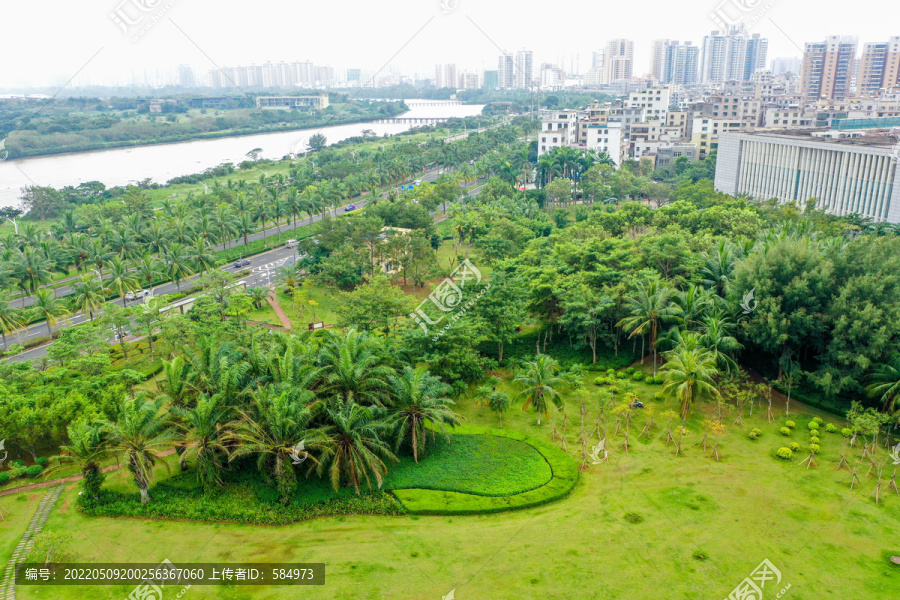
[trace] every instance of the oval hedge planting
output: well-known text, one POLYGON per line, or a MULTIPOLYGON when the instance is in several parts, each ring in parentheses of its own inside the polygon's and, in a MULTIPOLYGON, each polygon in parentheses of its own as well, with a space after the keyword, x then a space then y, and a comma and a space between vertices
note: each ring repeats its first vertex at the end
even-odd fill
POLYGON ((500 496, 458 492, 449 490, 419 489, 392 489, 394 494, 411 514, 444 515, 483 514, 538 506, 560 499, 568 494, 578 480, 578 470, 574 461, 564 452, 550 444, 520 433, 503 430, 464 426, 453 429, 455 433, 474 435, 495 436, 521 442, 528 445, 539 453, 551 470, 552 476, 549 481, 539 487, 518 493, 500 496))

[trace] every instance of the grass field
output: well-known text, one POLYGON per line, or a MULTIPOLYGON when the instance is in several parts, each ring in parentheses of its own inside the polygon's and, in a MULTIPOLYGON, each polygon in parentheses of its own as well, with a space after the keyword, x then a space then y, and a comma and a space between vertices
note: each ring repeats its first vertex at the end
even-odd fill
MULTIPOLYGON (((67 492, 46 527, 71 531, 76 538, 80 560, 130 562, 274 561, 326 563, 326 586, 300 589, 239 586, 190 588, 190 598, 437 599, 456 587, 456 598, 522 599, 618 598, 627 600, 654 597, 697 599, 724 598, 766 558, 782 572, 778 589, 766 588, 766 599, 791 584, 782 598, 805 600, 828 598, 896 599, 900 594, 900 569, 887 560, 900 553, 900 497, 894 495, 878 506, 870 496, 876 482, 870 477, 852 492, 834 469, 842 448, 842 436, 823 432, 818 468, 797 467, 802 455, 788 462, 774 458, 774 451, 792 440, 806 445, 805 425, 814 415, 839 425, 834 419, 794 403, 791 418, 799 425, 789 440, 778 433, 785 420, 782 407, 776 403, 777 421, 769 425, 757 406, 744 427, 730 425, 736 415, 730 415, 720 441, 721 463, 693 444, 702 438, 703 420, 713 418, 713 407, 701 402, 695 407, 679 457, 665 444, 664 411, 678 409, 674 404, 651 399, 659 387, 638 383, 634 390, 648 406, 636 415, 627 457, 621 448, 622 432, 610 444, 610 462, 588 468, 568 498, 542 507, 486 516, 365 516, 325 518, 276 528, 84 517, 71 508, 76 492, 67 492), (649 413, 659 425, 650 439, 636 437, 649 413), (752 426, 764 432, 757 441, 746 438, 752 426)), ((19 589, 19 598, 123 598, 131 591, 126 585, 103 588, 19 589)), ((554 425, 562 431, 561 416, 537 426, 534 412, 523 413, 514 406, 504 417, 504 426, 550 442, 554 425)), ((566 399, 568 453, 580 462, 579 433, 580 403, 571 392, 566 399)), ((457 406, 467 424, 497 427, 496 415, 464 398, 457 406)), ((587 420, 591 427, 596 422, 598 388, 585 380, 587 420)), ((605 426, 611 436, 616 421, 607 410, 605 426)), ((128 490, 129 484, 116 476, 113 486, 128 490)))
POLYGON ((4 569, 21 537, 25 532, 29 523, 46 491, 47 490, 37 490, 0 498, 0 505, 4 519, 0 523, 0 568, 4 569))

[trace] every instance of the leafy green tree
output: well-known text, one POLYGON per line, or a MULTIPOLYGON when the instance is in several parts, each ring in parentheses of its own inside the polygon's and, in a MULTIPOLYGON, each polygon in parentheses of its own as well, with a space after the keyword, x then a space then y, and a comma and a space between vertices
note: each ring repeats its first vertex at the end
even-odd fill
POLYGON ((541 425, 541 416, 548 416, 551 404, 560 409, 564 407, 561 395, 561 389, 569 385, 567 378, 561 375, 558 362, 547 354, 539 356, 535 361, 527 362, 522 369, 517 371, 514 381, 523 387, 516 399, 524 399, 523 411, 533 406, 538 414, 537 424, 541 425))
POLYGON ((878 365, 870 377, 870 384, 865 388, 870 397, 878 398, 882 404, 882 410, 887 413, 900 412, 900 353, 895 352, 888 362, 878 365))
POLYGON ((322 150, 326 147, 327 143, 327 139, 325 135, 320 133, 316 133, 309 137, 307 144, 312 152, 318 152, 322 150))
POLYGON ((412 308, 408 296, 401 291, 398 287, 391 284, 387 277, 380 275, 369 280, 368 284, 360 286, 349 292, 339 292, 336 307, 340 326, 345 327, 353 326, 365 331, 376 329, 388 332, 392 329, 391 324, 392 319, 396 323, 398 317, 407 315, 412 308))
POLYGON ((487 333, 488 339, 497 343, 498 355, 498 362, 502 363, 505 345, 512 340, 524 318, 527 294, 520 280, 503 274, 499 272, 495 272, 486 291, 479 297, 473 309, 487 333))

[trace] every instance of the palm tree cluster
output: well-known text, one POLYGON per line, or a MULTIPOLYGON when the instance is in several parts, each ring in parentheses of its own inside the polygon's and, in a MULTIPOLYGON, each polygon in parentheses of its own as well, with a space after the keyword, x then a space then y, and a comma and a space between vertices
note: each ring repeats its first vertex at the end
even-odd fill
POLYGON ((207 340, 166 362, 158 396, 154 399, 140 393, 121 402, 115 419, 107 423, 80 424, 69 429, 72 443, 64 449, 84 466, 86 491, 91 498, 100 494, 96 474, 100 457, 118 455, 132 475, 146 503, 154 466, 164 449, 176 448, 184 467, 192 459, 198 483, 207 491, 222 486, 222 476, 229 464, 244 457, 254 458, 259 471, 276 487, 283 503, 288 503, 296 492, 298 476, 327 477, 334 488, 349 487, 357 491, 382 485, 390 463, 398 462, 398 452, 407 450, 416 462, 424 455, 429 437, 458 424, 449 396, 451 388, 422 368, 400 364, 391 356, 382 339, 352 330, 342 334, 326 331, 316 335, 264 334, 245 347, 207 340))

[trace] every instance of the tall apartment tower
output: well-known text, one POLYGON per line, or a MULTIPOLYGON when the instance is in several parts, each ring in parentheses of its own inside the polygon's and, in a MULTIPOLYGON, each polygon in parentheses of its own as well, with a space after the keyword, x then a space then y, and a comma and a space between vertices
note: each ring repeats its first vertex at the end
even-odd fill
POLYGON ((876 95, 882 90, 889 90, 900 85, 900 36, 891 36, 887 42, 866 43, 863 47, 857 79, 857 92, 862 95, 876 95))
POLYGON ((677 45, 677 41, 666 39, 657 39, 652 41, 651 46, 651 57, 649 75, 651 78, 655 78, 662 81, 663 73, 663 67, 666 56, 666 48, 673 44, 677 45))
POLYGON ((633 42, 626 39, 615 39, 608 42, 606 49, 606 64, 604 76, 605 83, 610 83, 622 80, 631 80, 633 73, 633 42))
POLYGON ((681 45, 676 41, 666 46, 661 69, 661 75, 658 76, 660 83, 684 85, 692 85, 699 83, 699 63, 700 51, 698 47, 691 45, 690 40, 681 45))
POLYGON ((458 80, 457 68, 456 64, 439 64, 435 66, 435 87, 439 89, 442 88, 457 88, 458 80))
POLYGON ((824 42, 805 43, 803 63, 801 69, 801 92, 804 98, 811 101, 822 99, 842 100, 849 96, 857 48, 857 38, 850 36, 828 36, 824 42))
POLYGON ((515 86, 515 66, 513 54, 504 54, 499 57, 498 64, 498 88, 503 89, 513 89, 515 86))
POLYGON ((533 54, 532 50, 518 50, 515 56, 515 88, 520 89, 531 89, 535 84, 534 75, 533 54))
POLYGON ((734 28, 726 33, 715 31, 704 37, 700 63, 700 82, 748 81, 753 73, 766 67, 768 40, 756 34, 749 36, 744 28, 734 28))

